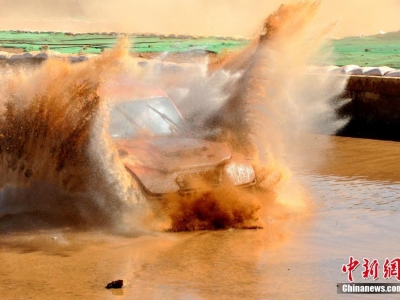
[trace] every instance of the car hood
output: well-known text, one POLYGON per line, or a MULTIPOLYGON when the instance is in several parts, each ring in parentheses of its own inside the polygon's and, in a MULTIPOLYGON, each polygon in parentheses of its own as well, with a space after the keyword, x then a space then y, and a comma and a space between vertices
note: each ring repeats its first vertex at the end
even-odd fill
POLYGON ((221 164, 231 158, 231 153, 229 149, 225 144, 221 143, 189 138, 178 137, 170 138, 160 138, 143 141, 133 140, 121 140, 117 141, 117 145, 120 156, 123 158, 126 166, 133 171, 137 168, 148 168, 161 171, 166 173, 193 168, 197 168, 213 166, 221 164))

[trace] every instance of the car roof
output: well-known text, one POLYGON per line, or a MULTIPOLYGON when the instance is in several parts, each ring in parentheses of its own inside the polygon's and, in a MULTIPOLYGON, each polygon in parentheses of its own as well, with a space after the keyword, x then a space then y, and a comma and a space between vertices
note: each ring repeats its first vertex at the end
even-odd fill
POLYGON ((134 80, 126 78, 118 78, 116 79, 109 80, 101 84, 98 91, 100 96, 111 99, 115 99, 119 101, 140 99, 162 97, 168 97, 166 93, 162 89, 134 80))

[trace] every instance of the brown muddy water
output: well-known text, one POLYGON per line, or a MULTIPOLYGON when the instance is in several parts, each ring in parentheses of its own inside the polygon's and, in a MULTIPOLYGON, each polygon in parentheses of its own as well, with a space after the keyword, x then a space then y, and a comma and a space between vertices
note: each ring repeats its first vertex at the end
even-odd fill
MULTIPOLYGON (((273 220, 262 230, 235 230, 188 232, 183 233, 141 232, 131 236, 113 235, 98 231, 51 230, 30 232, 26 234, 5 234, 0 237, 0 294, 2 299, 315 299, 358 298, 336 294, 336 283, 348 281, 346 275, 341 272, 341 265, 348 263, 348 257, 376 259, 383 263, 384 259, 397 257, 400 251, 397 229, 399 222, 400 178, 400 143, 394 142, 314 135, 303 136, 299 152, 305 155, 292 169, 301 182, 311 190, 313 209, 303 214, 292 214, 287 219, 273 220), (105 290, 105 285, 115 279, 124 279, 128 284, 120 290, 105 290)), ((354 274, 356 282, 363 282, 360 268, 354 274)), ((388 297, 368 295, 368 299, 388 297)))

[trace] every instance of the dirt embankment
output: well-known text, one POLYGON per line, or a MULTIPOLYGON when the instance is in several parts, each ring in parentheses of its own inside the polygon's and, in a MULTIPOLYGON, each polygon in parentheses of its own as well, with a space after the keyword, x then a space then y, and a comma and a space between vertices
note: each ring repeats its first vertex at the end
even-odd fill
POLYGON ((346 127, 339 132, 340 135, 395 140, 400 140, 400 77, 358 76, 350 76, 346 89, 342 97, 347 102, 338 113, 340 115, 349 117, 350 121, 346 127))

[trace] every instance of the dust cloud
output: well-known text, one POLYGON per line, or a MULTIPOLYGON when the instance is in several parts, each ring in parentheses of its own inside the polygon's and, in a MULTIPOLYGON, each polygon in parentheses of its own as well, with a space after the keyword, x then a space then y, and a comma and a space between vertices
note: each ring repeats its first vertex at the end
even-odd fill
POLYGON ((1 220, 7 220, 6 225, 18 223, 30 225, 29 216, 39 217, 43 224, 103 226, 119 229, 138 225, 138 218, 145 227, 174 231, 191 230, 267 227, 268 221, 289 218, 290 214, 306 213, 310 207, 308 193, 290 172, 290 165, 301 157, 294 147, 301 133, 310 131, 332 133, 342 125, 334 117, 334 97, 341 93, 345 84, 345 79, 309 72, 308 61, 318 49, 332 25, 321 28, 314 23, 319 7, 319 2, 302 1, 294 4, 282 5, 266 19, 260 36, 244 51, 212 61, 207 57, 193 59, 193 63, 173 63, 168 61, 168 52, 148 61, 127 55, 127 46, 124 37, 114 49, 86 62, 75 64, 52 58, 37 68, 15 67, 6 69, 1 80, 0 156, 2 164, 0 183, 3 188, 0 199, 1 220), (100 85, 123 77, 139 81, 162 88, 176 103, 188 120, 196 136, 227 143, 233 152, 250 158, 256 170, 259 187, 253 190, 237 190, 228 185, 193 196, 179 197, 151 203, 135 214, 134 199, 143 195, 129 192, 136 189, 107 134, 107 112, 111 104, 98 93, 100 85))
POLYGON ((105 53, 87 63, 71 65, 67 60, 56 59, 49 60, 37 68, 9 66, 5 68, 1 81, 1 91, 0 148, 1 170, 0 185, 3 189, 0 198, 1 216, 6 219, 23 218, 22 222, 31 215, 38 215, 43 224, 54 222, 64 225, 80 225, 109 224, 121 208, 119 203, 126 198, 123 192, 128 184, 123 166, 114 157, 113 149, 107 136, 107 130, 104 126, 102 108, 104 104, 97 92, 99 84, 108 76, 120 72, 121 67, 117 59, 127 55, 127 45, 125 40, 121 39, 120 43, 111 51, 105 53))

